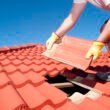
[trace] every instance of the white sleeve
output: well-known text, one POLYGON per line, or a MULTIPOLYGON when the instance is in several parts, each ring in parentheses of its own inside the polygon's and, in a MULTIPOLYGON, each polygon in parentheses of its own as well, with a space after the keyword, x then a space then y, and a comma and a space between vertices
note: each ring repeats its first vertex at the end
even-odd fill
POLYGON ((109 5, 110 4, 110 0, 104 0, 105 5, 109 5))
MULTIPOLYGON (((85 0, 73 0, 73 3, 85 3, 87 1, 85 0)), ((108 1, 109 1, 110 0, 108 0, 108 1)))

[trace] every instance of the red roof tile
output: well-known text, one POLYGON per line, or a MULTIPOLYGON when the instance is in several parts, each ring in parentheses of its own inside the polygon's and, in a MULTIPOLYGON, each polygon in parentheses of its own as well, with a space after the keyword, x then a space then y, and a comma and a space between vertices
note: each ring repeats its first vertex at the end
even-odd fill
POLYGON ((90 64, 92 59, 92 58, 87 60, 86 58, 85 60, 85 56, 90 47, 92 43, 91 41, 88 41, 77 38, 71 37, 63 37, 62 41, 60 42, 62 43, 58 43, 54 44, 51 50, 46 50, 48 51, 44 52, 44 55, 48 57, 62 62, 72 66, 75 67, 79 68, 83 70, 86 70, 90 64))
POLYGON ((7 76, 7 75, 2 72, 1 74, 0 72, 0 88, 1 88, 9 84, 11 83, 9 82, 11 82, 7 76))
POLYGON ((14 88, 13 87, 12 85, 8 85, 4 87, 5 88, 0 89, 0 109, 3 110, 15 110, 13 109, 17 110, 15 109, 21 109, 22 110, 24 107, 25 109, 26 110, 27 106, 25 103, 14 88))
POLYGON ((87 98, 79 105, 77 106, 80 107, 81 110, 89 110, 87 109, 96 110, 108 110, 108 109, 99 103, 92 100, 88 98, 87 98))
POLYGON ((81 110, 77 108, 79 107, 76 107, 76 105, 69 101, 65 101, 67 102, 64 104, 62 105, 64 106, 62 106, 55 110, 81 110))
POLYGON ((97 101, 101 104, 105 106, 109 109, 110 107, 110 96, 105 95, 103 94, 104 95, 95 101, 97 101))

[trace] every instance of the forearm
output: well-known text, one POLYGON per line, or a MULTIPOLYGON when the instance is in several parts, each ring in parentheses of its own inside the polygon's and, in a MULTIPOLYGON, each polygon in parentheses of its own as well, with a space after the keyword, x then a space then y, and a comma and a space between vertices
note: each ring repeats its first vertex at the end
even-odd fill
POLYGON ((74 21, 72 17, 71 19, 71 15, 67 17, 62 24, 58 29, 56 32, 57 35, 61 37, 65 35, 75 24, 76 23, 76 19, 74 17, 74 21))
POLYGON ((106 43, 110 40, 110 19, 105 26, 102 32, 98 38, 98 41, 106 43))
POLYGON ((56 32, 57 35, 61 37, 65 35, 73 26, 74 28, 74 26, 78 19, 84 9, 84 8, 86 5, 86 3, 81 3, 83 4, 74 4, 72 9, 69 15, 64 21, 61 26, 60 26, 56 32))

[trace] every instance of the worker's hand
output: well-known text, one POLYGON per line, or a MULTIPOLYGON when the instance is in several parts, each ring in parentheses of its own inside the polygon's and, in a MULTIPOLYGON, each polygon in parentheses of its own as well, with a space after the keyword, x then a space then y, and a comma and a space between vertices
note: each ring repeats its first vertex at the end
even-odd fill
POLYGON ((93 42, 93 44, 89 50, 86 55, 86 59, 89 59, 92 55, 93 57, 93 59, 94 61, 99 58, 100 55, 102 51, 102 47, 103 48, 105 44, 101 42, 100 42, 97 41, 93 42))
POLYGON ((55 33, 52 33, 52 34, 48 40, 46 41, 46 45, 47 49, 51 49, 53 45, 59 38, 55 33))

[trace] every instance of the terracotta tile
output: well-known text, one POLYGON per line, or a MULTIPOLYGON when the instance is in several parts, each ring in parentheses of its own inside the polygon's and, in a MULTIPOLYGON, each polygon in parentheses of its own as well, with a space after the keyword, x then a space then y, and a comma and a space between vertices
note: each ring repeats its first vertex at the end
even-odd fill
POLYGON ((56 63, 51 60, 49 60, 42 58, 44 59, 38 60, 37 59, 36 64, 42 64, 43 63, 47 65, 49 65, 53 63, 56 63), (38 62, 39 63, 37 63, 37 62, 38 62))
POLYGON ((21 60, 17 59, 16 59, 12 61, 13 64, 17 66, 21 64, 23 62, 21 60))
POLYGON ((17 56, 19 56, 21 53, 18 51, 14 52, 13 51, 12 55, 17 56))
MULTIPOLYGON (((40 109, 38 110, 56 110, 56 109, 49 105, 46 105, 44 106, 40 109)), ((37 109, 36 108, 36 110, 37 110, 37 109)))
POLYGON ((96 110, 108 110, 108 109, 99 103, 94 101, 95 100, 92 100, 88 98, 86 98, 82 103, 77 106, 82 110, 89 110, 87 109, 96 110))
POLYGON ((4 66, 10 64, 11 61, 9 59, 5 59, 1 61, 1 65, 4 66))
POLYGON ((55 65, 54 64, 48 65, 43 64, 39 66, 41 66, 41 67, 46 69, 48 71, 53 71, 51 70, 55 69, 55 65))
POLYGON ((34 88, 31 84, 28 84, 22 87, 17 89, 17 90, 23 99, 29 107, 31 109, 33 109, 40 106, 47 101, 48 101, 48 97, 47 99, 46 97, 41 94, 43 93, 40 93, 36 88, 35 90, 35 86, 34 88))
POLYGON ((68 70, 73 70, 71 69, 75 68, 69 65, 66 65, 65 63, 65 65, 68 70))
POLYGON ((59 73, 59 71, 58 70, 54 70, 50 72, 47 74, 51 77, 54 77, 58 75, 59 73))
POLYGON ((27 108, 27 106, 22 100, 19 96, 19 94, 17 94, 16 90, 10 85, 9 85, 1 89, 0 90, 0 109, 3 110, 12 110, 19 109, 23 107, 27 108))
POLYGON ((4 56, 8 57, 7 58, 13 54, 9 52, 7 52, 4 56))
POLYGON ((20 54, 23 56, 27 56, 28 54, 28 52, 24 52, 20 54))
POLYGON ((37 60, 33 59, 31 60, 33 64, 39 65, 43 63, 42 62, 36 59, 37 60))
POLYGON ((46 78, 40 75, 39 74, 32 71, 29 72, 27 72, 27 73, 23 75, 26 77, 30 80, 35 84, 39 84, 40 82, 40 84, 44 82, 46 79, 46 78))
POLYGON ((35 59, 40 60, 44 57, 42 56, 36 56, 35 59))
POLYGON ((27 59, 24 59, 23 62, 24 64, 28 65, 32 64, 32 61, 27 59))
POLYGON ((46 83, 44 83, 40 86, 36 87, 36 89, 46 97, 48 97, 48 98, 52 103, 56 105, 61 103, 66 100, 67 100, 67 95, 58 89, 49 84, 45 82, 46 83), (60 98, 59 99, 59 97, 60 97, 60 98))
POLYGON ((16 59, 23 60, 25 59, 25 56, 20 56, 22 55, 16 57, 18 58, 16 59))
POLYGON ((32 56, 26 56, 25 58, 29 59, 30 60, 34 59, 33 58, 32 56))
POLYGON ((96 101, 97 101, 101 104, 107 107, 108 109, 109 110, 110 108, 110 96, 108 95, 109 96, 104 95, 103 96, 97 99, 96 101))
POLYGON ((86 70, 90 64, 91 63, 91 59, 87 60, 86 58, 85 60, 85 56, 90 47, 92 43, 93 42, 85 41, 87 40, 82 40, 77 38, 67 37, 63 37, 62 42, 59 44, 55 44, 51 50, 50 51, 48 50, 43 54, 48 57, 62 62, 72 66, 75 67, 79 68, 83 70, 86 70), (74 47, 73 45, 74 43, 74 47))
POLYGON ((97 82, 94 87, 95 88, 101 91, 107 95, 110 93, 110 87, 109 89, 110 83, 110 82, 97 82))
POLYGON ((10 74, 9 76, 11 80, 15 86, 16 87, 21 87, 25 85, 25 84, 29 82, 28 78, 27 80, 26 77, 20 72, 15 72, 14 74, 10 74))
POLYGON ((65 70, 66 68, 67 67, 62 64, 58 64, 60 65, 56 65, 56 67, 58 71, 65 70))
POLYGON ((27 68, 29 68, 38 73, 41 71, 46 70, 43 66, 43 64, 41 65, 32 64, 27 68))
POLYGON ((3 67, 4 71, 6 71, 8 73, 12 73, 16 71, 16 66, 15 66, 11 64, 9 65, 7 65, 3 67))
POLYGON ((29 66, 24 65, 26 64, 22 64, 18 66, 18 68, 21 72, 25 73, 29 71, 30 70, 29 66))
POLYGON ((9 58, 7 59, 11 60, 15 60, 16 58, 16 56, 12 55, 7 57, 9 58))
POLYGON ((45 76, 48 75, 49 72, 45 71, 47 70, 43 70, 37 73, 41 75, 41 76, 45 76))
POLYGON ((81 110, 79 109, 78 108, 78 107, 70 101, 69 100, 67 101, 66 102, 61 105, 63 106, 57 107, 59 108, 55 110, 66 110, 64 109, 69 110, 81 110))
POLYGON ((0 72, 4 71, 3 70, 3 66, 1 64, 0 66, 0 72))
POLYGON ((0 88, 5 86, 11 83, 11 82, 5 73, 1 72, 3 73, 0 73, 0 88))
POLYGON ((6 56, 2 54, 1 56, 0 54, 0 60, 4 60, 6 57, 6 56))

